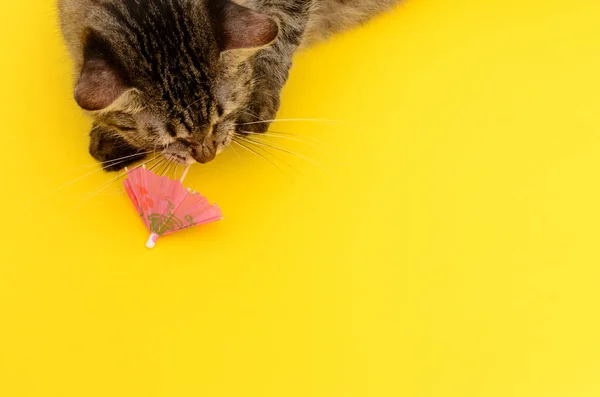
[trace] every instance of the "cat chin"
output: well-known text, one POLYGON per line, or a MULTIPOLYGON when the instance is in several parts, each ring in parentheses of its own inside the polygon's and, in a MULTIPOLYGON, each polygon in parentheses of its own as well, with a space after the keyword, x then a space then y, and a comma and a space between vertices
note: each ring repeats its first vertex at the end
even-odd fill
POLYGON ((177 154, 166 152, 168 153, 163 153, 163 156, 169 161, 181 164, 187 165, 191 165, 197 162, 196 161, 195 159, 189 155, 184 156, 177 154))

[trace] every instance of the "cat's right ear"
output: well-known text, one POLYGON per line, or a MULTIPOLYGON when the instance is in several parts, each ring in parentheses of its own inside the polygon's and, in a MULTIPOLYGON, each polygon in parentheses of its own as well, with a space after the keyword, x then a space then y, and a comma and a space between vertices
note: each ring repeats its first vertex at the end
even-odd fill
POLYGON ((217 1, 218 22, 220 33, 221 50, 224 51, 242 49, 253 49, 265 47, 275 41, 279 32, 279 28, 274 19, 264 14, 239 5, 229 0, 217 1))
POLYGON ((101 41, 92 36, 88 38, 84 56, 84 60, 81 72, 75 88, 74 96, 76 101, 81 108, 90 111, 98 111, 103 110, 114 104, 131 89, 127 83, 125 78, 120 70, 101 41))

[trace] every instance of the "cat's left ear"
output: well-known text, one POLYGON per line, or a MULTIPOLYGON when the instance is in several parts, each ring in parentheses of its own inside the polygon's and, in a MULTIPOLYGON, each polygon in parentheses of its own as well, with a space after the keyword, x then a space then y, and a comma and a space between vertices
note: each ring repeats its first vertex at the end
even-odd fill
POLYGON ((218 28, 220 31, 221 50, 224 51, 240 49, 251 49, 264 47, 275 41, 279 32, 279 27, 274 19, 264 14, 239 5, 228 0, 218 2, 218 28))
POLYGON ((85 60, 79 79, 75 88, 75 99, 79 106, 85 110, 92 111, 97 111, 105 109, 111 105, 129 89, 117 69, 106 60, 99 57, 85 60))
POLYGON ((75 99, 81 108, 90 111, 100 111, 109 108, 132 108, 135 103, 136 91, 130 85, 119 64, 115 59, 108 45, 96 33, 91 33, 87 36, 82 68, 74 92, 75 99))

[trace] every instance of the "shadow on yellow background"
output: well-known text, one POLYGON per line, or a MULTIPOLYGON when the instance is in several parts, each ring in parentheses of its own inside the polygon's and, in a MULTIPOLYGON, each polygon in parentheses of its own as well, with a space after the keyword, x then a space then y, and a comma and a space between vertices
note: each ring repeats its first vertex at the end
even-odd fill
POLYGON ((225 221, 163 238, 153 252, 144 248, 147 233, 113 176, 102 173, 86 153, 89 123, 72 101, 70 65, 58 33, 53 0, 2 1, 0 32, 3 54, 0 64, 3 180, 0 276, 0 396, 100 396, 304 396, 480 396, 600 396, 599 288, 600 162, 600 26, 598 1, 517 0, 411 0, 389 15, 299 55, 284 96, 280 118, 330 119, 341 122, 275 122, 271 130, 296 134, 297 140, 270 138, 269 143, 301 154, 295 157, 273 150, 278 167, 248 153, 228 151, 211 165, 194 167, 188 182, 223 207, 225 221))

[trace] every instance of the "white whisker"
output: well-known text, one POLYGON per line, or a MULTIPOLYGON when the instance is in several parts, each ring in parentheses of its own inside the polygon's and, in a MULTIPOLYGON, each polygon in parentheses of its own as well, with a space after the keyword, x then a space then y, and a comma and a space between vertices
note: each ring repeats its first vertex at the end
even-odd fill
POLYGON ((273 131, 263 133, 259 133, 241 130, 242 134, 248 134, 257 137, 265 136, 266 137, 270 137, 289 140, 303 143, 314 147, 324 151, 331 150, 337 150, 330 147, 325 147, 324 145, 311 142, 308 138, 302 139, 298 136, 292 134, 288 134, 284 135, 284 133, 280 133, 273 131), (293 136, 286 136, 291 135, 293 136))
POLYGON ((299 121, 308 122, 318 122, 327 123, 342 124, 349 125, 355 127, 360 127, 356 124, 340 120, 319 119, 301 118, 291 118, 289 119, 282 119, 262 120, 253 122, 236 124, 239 126, 250 125, 264 123, 290 122, 295 122, 299 121))
POLYGON ((286 175, 283 171, 278 165, 268 158, 254 150, 246 146, 239 142, 234 139, 232 142, 238 145, 248 151, 267 161, 275 167, 283 174, 286 175))
POLYGON ((277 147, 263 142, 258 142, 247 138, 239 137, 238 138, 245 142, 256 145, 270 148, 292 155, 296 156, 318 167, 324 171, 333 178, 337 179, 337 177, 330 171, 322 165, 316 161, 308 157, 289 150, 277 147))

